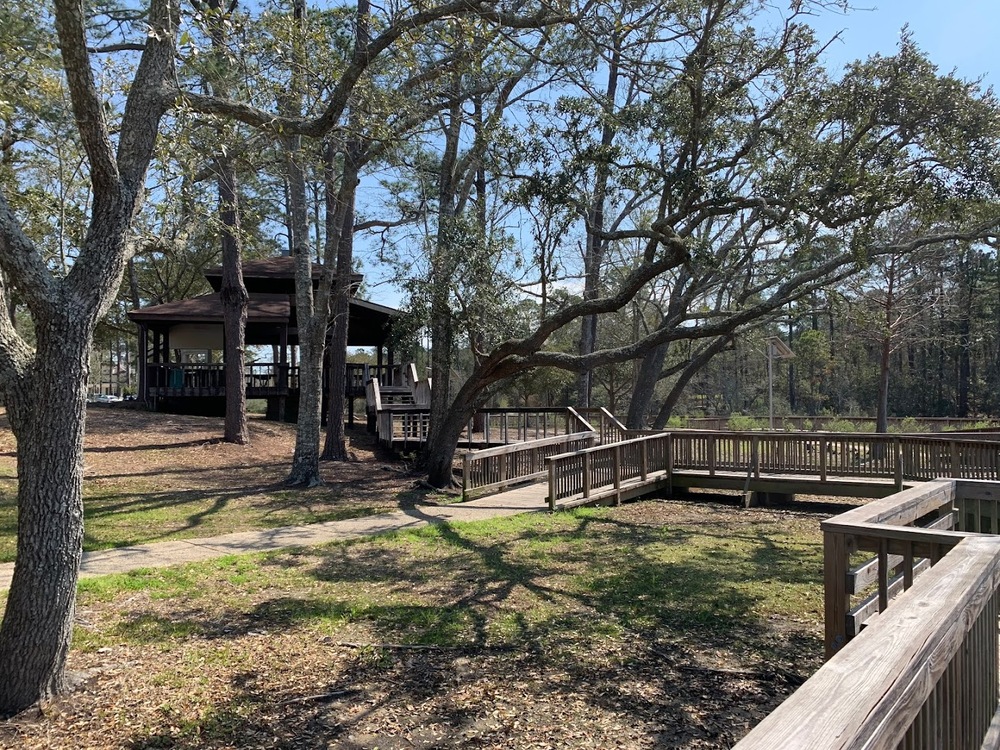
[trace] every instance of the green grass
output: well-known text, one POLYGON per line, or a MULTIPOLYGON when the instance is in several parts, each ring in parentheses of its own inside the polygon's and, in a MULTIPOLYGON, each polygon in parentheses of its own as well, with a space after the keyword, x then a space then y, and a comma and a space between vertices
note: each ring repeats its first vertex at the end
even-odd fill
MULTIPOLYGON (((754 522, 649 525, 632 520, 640 504, 627 513, 614 509, 584 509, 553 515, 530 514, 481 522, 436 526, 311 549, 234 557, 168 569, 85 580, 80 583, 81 607, 123 600, 142 592, 149 598, 149 608, 132 611, 103 633, 86 632, 76 646, 95 649, 106 643, 163 644, 197 635, 210 638, 227 633, 302 628, 330 635, 352 626, 363 627, 375 641, 449 645, 620 638, 629 633, 683 633, 730 647, 768 629, 772 620, 820 623, 822 551, 817 519, 792 522, 757 512, 754 522)), ((766 652, 771 647, 765 642, 753 647, 766 652)), ((644 504, 662 513, 663 504, 644 504)))
MULTIPOLYGON (((350 519, 386 511, 384 506, 354 503, 341 507, 332 493, 324 493, 322 488, 307 491, 276 489, 248 496, 245 491, 161 490, 151 483, 131 479, 114 482, 87 483, 84 490, 85 552, 152 542, 211 536, 253 529, 264 529, 350 519)), ((5 483, 0 477, 0 549, 0 562, 14 561, 16 547, 17 516, 15 479, 5 483)))

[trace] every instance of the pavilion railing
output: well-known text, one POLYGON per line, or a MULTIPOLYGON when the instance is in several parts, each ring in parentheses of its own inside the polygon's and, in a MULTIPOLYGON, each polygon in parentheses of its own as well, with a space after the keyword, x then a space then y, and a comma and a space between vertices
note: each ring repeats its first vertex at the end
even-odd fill
MULTIPOLYGON (((146 367, 146 388, 150 396, 223 396, 225 392, 225 365, 221 363, 206 364, 196 363, 149 363, 146 367)), ((298 367, 277 363, 252 363, 245 366, 244 375, 249 396, 279 394, 298 387, 298 367)))

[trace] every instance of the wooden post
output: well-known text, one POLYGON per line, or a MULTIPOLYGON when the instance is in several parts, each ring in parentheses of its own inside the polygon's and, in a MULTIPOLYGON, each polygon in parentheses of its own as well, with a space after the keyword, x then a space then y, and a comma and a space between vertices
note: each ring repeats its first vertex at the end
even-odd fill
POLYGON ((147 391, 148 387, 148 331, 145 324, 140 324, 139 329, 138 358, 137 368, 138 374, 138 381, 137 400, 145 406, 148 405, 149 400, 147 391))
MULTIPOLYGON (((642 440, 640 444, 640 463, 641 461, 640 470, 641 478, 644 482, 648 476, 648 440, 642 440)), ((667 444, 669 448, 669 439, 667 444)))
POLYGON ((754 434, 751 438, 752 457, 754 478, 759 479, 760 477, 760 437, 754 434))
POLYGON ((893 439, 895 459, 894 476, 894 483, 897 491, 901 491, 903 484, 903 470, 902 447, 901 439, 898 436, 893 439))
POLYGON ((820 467, 820 482, 827 482, 828 463, 827 462, 827 452, 828 444, 827 437, 824 435, 819 437, 820 467))
POLYGON ((953 478, 960 478, 959 453, 956 441, 950 439, 949 444, 950 448, 951 466, 950 476, 953 478))
POLYGON ((824 599, 825 621, 825 655, 828 660, 847 643, 846 619, 850 601, 847 589, 847 576, 848 556, 846 535, 840 533, 824 532, 824 599))
POLYGON ((888 606, 889 565, 888 554, 888 540, 884 538, 879 540, 878 559, 878 607, 881 614, 888 606))
POLYGON ((710 476, 714 476, 716 473, 716 458, 717 442, 718 436, 713 434, 713 435, 708 436, 707 455, 708 467, 710 476))
POLYGON ((582 489, 584 498, 589 498, 591 491, 592 478, 591 475, 591 459, 592 453, 588 452, 583 454, 583 480, 582 489))
POLYGON ((614 487, 616 491, 615 503, 617 507, 621 505, 621 475, 622 471, 621 462, 621 445, 616 445, 613 452, 614 472, 614 487))
POLYGON ((462 494, 463 500, 468 500, 468 490, 470 466, 470 455, 468 451, 463 454, 462 489, 462 494))
POLYGON ((556 478, 555 461, 547 458, 548 468, 548 482, 549 486, 548 501, 550 512, 554 512, 556 509, 556 478))

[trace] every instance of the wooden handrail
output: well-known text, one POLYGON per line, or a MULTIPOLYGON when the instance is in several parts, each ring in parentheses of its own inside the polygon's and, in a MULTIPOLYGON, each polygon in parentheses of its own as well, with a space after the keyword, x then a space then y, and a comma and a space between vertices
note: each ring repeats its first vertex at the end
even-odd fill
POLYGON ((671 437, 669 433, 661 433, 570 452, 546 458, 549 480, 548 503, 551 510, 556 510, 560 500, 571 499, 560 504, 565 507, 608 499, 620 502, 623 489, 627 483, 644 483, 649 481, 652 474, 669 480, 671 461, 671 437))
MULTIPOLYGON (((838 417, 816 416, 781 416, 775 415, 775 424, 788 429, 815 431, 823 430, 825 425, 837 420, 845 420, 856 424, 875 425, 877 418, 864 416, 844 416, 838 417)), ((1000 426, 1000 422, 996 419, 936 417, 915 417, 916 422, 934 432, 941 432, 954 428, 959 429, 985 421, 991 422, 996 430, 1000 426)), ((730 417, 689 417, 684 421, 689 427, 700 429, 725 430, 730 417)), ((888 417, 888 425, 900 425, 906 422, 905 418, 888 417)))
POLYGON ((602 444, 620 442, 639 435, 634 433, 627 428, 609 411, 604 407, 591 407, 587 408, 576 408, 575 411, 582 417, 592 423, 596 420, 596 428, 599 434, 599 439, 602 444))
POLYGON ((697 470, 715 474, 719 472, 793 474, 818 476, 821 482, 836 477, 890 479, 898 490, 907 481, 926 481, 941 477, 1000 480, 1000 442, 979 439, 842 433, 781 433, 672 430, 676 470, 697 470), (757 444, 755 463, 750 464, 751 448, 757 444))
POLYGON ((595 431, 587 431, 467 452, 462 455, 463 467, 462 475, 463 497, 467 499, 474 490, 486 491, 544 477, 546 470, 544 461, 549 456, 592 446, 598 437, 595 431))
POLYGON ((1000 605, 1000 538, 980 536, 962 539, 938 564, 919 578, 862 636, 853 640, 735 746, 735 750, 771 750, 776 747, 826 750, 911 748, 915 750, 975 750, 996 745, 983 743, 997 722, 998 692, 998 609, 1000 605))

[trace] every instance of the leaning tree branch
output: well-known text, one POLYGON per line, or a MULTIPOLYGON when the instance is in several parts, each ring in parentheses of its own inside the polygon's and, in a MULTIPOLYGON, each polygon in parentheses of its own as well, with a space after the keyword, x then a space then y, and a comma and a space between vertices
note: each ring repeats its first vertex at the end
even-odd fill
MULTIPOLYGON (((753 323, 789 302, 799 299, 820 287, 847 278, 861 262, 853 253, 841 253, 830 260, 786 278, 767 299, 733 313, 721 321, 698 326, 665 325, 638 341, 623 347, 602 350, 586 356, 540 350, 508 353, 504 360, 495 362, 489 377, 490 383, 499 372, 505 377, 531 367, 548 366, 571 371, 580 371, 637 358, 659 344, 684 339, 699 339, 728 335, 740 328, 753 323)), ((937 243, 956 241, 973 241, 994 235, 1000 224, 999 216, 967 230, 941 232, 923 236, 906 242, 882 246, 871 251, 870 257, 903 252, 911 252, 921 247, 937 243)))

